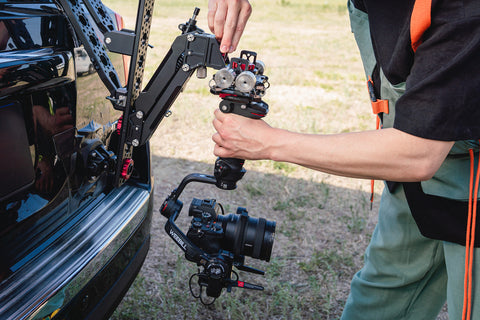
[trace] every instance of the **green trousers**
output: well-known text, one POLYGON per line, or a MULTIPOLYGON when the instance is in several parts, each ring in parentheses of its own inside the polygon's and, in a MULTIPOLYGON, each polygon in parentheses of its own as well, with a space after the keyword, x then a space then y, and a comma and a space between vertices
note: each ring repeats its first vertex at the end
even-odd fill
MULTIPOLYGON (((426 238, 421 235, 412 217, 405 198, 403 189, 400 185, 393 194, 386 189, 382 196, 378 222, 369 245, 366 251, 364 267, 353 277, 351 284, 351 291, 342 316, 342 320, 363 319, 367 320, 426 319, 435 319, 447 300, 450 320, 462 320, 464 282, 465 246, 426 238)), ((473 273, 472 310, 471 319, 480 319, 480 275, 477 271, 480 266, 480 248, 475 250, 473 273)))

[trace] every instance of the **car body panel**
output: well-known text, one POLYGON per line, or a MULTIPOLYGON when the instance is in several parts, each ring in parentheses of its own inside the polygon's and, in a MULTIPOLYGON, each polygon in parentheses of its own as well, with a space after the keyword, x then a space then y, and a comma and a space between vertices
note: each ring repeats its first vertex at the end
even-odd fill
MULTIPOLYGON (((109 94, 96 72, 84 72, 77 56, 83 55, 84 49, 62 11, 54 1, 0 1, 0 167, 2 178, 0 191, 0 314, 2 319, 46 319, 55 315, 67 319, 106 318, 114 310, 138 272, 148 251, 153 200, 153 180, 150 168, 150 150, 148 144, 134 150, 134 158, 137 169, 130 180, 120 188, 113 188, 108 170, 91 176, 86 160, 90 152, 100 148, 108 151, 115 142, 116 122, 121 115, 106 98, 109 94)), ((108 55, 119 74, 119 79, 124 79, 124 57, 113 53, 108 55)))
MULTIPOLYGON (((150 191, 138 186, 123 185, 106 195, 100 196, 84 204, 72 217, 56 224, 50 235, 41 241, 41 245, 37 246, 11 267, 12 275, 0 285, 0 301, 8 301, 0 306, 0 314, 7 318, 21 318, 27 315, 31 318, 41 319, 49 315, 54 311, 63 307, 75 296, 85 287, 92 277, 101 271, 121 249, 143 222, 148 223, 150 191), (15 299, 6 299, 14 295, 15 299)), ((68 204, 61 209, 66 214, 68 204)), ((34 233, 37 228, 37 224, 31 227, 34 233)), ((57 216, 57 212, 52 212, 51 216, 57 216)), ((25 243, 33 239, 24 239, 25 243)), ((37 223, 42 226, 43 221, 37 223)), ((141 239, 146 239, 145 234, 141 239)))

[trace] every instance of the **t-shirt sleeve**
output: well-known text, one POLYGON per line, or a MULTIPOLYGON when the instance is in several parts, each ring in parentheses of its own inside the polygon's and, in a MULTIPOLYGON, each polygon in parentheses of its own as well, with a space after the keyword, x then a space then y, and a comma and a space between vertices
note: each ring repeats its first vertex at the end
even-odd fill
POLYGON ((412 69, 406 80, 406 90, 404 95, 397 101, 394 128, 426 139, 449 141, 475 139, 480 139, 480 9, 468 12, 464 7, 464 14, 460 16, 457 9, 455 16, 445 14, 436 19, 432 16, 432 24, 425 34, 423 43, 419 46, 415 54, 412 69))

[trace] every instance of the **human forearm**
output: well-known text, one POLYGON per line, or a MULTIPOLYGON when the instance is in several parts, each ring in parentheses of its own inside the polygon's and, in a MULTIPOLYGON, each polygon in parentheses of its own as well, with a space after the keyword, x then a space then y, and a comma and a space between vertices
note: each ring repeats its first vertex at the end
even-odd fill
POLYGON ((410 135, 395 129, 387 129, 354 133, 347 133, 332 135, 319 135, 296 133, 280 129, 272 128, 262 121, 254 121, 230 115, 226 116, 217 111, 217 118, 213 123, 218 132, 213 139, 217 144, 214 151, 217 155, 225 157, 238 157, 248 159, 268 159, 294 163, 317 170, 338 175, 357 178, 376 179, 399 181, 419 181, 428 179, 437 171, 454 142, 447 142, 424 139, 410 135))
POLYGON ((357 178, 377 179, 399 181, 420 181, 429 179, 437 171, 454 142, 444 142, 424 139, 410 135, 395 129, 385 129, 378 131, 369 131, 331 135, 316 135, 295 133, 282 130, 277 130, 267 152, 272 160, 290 162, 328 173, 357 178))

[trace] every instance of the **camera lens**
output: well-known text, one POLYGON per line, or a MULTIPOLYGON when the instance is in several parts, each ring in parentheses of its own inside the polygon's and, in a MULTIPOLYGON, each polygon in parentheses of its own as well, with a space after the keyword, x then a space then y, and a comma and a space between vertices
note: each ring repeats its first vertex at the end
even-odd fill
POLYGON ((237 208, 237 214, 221 215, 217 216, 217 221, 222 223, 224 231, 224 241, 222 244, 222 249, 233 252, 236 255, 241 255, 250 256, 254 258, 264 260, 268 262, 270 260, 274 239, 276 223, 273 221, 269 221, 263 218, 253 218, 248 216, 248 212, 243 208, 237 208))

